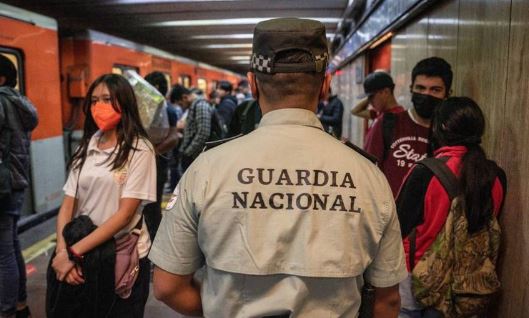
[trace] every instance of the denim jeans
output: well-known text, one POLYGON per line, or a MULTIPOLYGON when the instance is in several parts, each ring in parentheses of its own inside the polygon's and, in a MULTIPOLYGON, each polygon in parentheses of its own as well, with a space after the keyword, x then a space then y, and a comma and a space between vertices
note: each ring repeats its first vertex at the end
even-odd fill
POLYGON ((432 308, 425 308, 418 304, 415 299, 412 292, 411 283, 411 274, 409 274, 407 279, 406 279, 399 284, 399 291, 401 298, 401 307, 399 315, 399 318, 442 318, 442 314, 438 311, 432 308))
POLYGON ((7 317, 14 314, 16 309, 16 303, 25 301, 27 297, 26 292, 26 277, 25 264, 21 252, 17 231, 17 222, 23 202, 24 191, 14 191, 8 203, 0 205, 0 303, 0 317, 7 317))

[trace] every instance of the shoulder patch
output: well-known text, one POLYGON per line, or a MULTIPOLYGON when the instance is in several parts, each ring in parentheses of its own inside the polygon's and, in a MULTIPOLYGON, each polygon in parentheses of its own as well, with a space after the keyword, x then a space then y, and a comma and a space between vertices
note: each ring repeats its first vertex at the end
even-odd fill
POLYGON ((352 149, 376 165, 378 160, 377 159, 376 157, 365 151, 359 147, 349 141, 345 141, 344 144, 348 147, 352 149))
POLYGON ((243 136, 243 134, 240 134, 235 136, 219 140, 207 142, 205 144, 205 148, 204 146, 203 152, 205 152, 216 147, 220 145, 228 142, 243 136))

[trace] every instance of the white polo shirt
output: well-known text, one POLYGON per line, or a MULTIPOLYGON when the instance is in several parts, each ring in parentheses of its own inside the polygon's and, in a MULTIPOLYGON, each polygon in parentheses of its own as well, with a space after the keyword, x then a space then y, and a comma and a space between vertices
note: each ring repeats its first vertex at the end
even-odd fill
POLYGON ((378 287, 394 286, 407 277, 399 224, 391 190, 382 172, 372 163, 324 132, 315 114, 304 109, 285 109, 270 112, 264 115, 258 129, 249 134, 201 154, 188 169, 175 190, 175 196, 163 218, 149 257, 159 267, 169 272, 182 275, 192 273, 205 264, 206 268, 201 292, 204 315, 208 317, 259 317, 271 315, 289 314, 294 317, 354 317, 358 312, 364 272, 369 282, 378 287))
MULTIPOLYGON (((121 169, 117 171, 111 171, 107 159, 115 148, 101 150, 96 146, 101 134, 99 130, 91 139, 87 151, 87 157, 81 172, 77 194, 78 201, 75 216, 82 215, 88 215, 95 225, 101 225, 117 212, 119 207, 119 199, 124 198, 133 198, 142 200, 132 220, 126 228, 117 233, 115 237, 119 237, 133 229, 140 219, 144 206, 148 203, 156 201, 156 165, 153 147, 148 140, 139 139, 134 145, 137 151, 131 151, 128 163, 121 169)), ((138 244, 140 258, 145 257, 148 253, 151 244, 144 219, 138 244)), ((63 190, 67 196, 75 197, 79 173, 78 168, 70 172, 63 190)))

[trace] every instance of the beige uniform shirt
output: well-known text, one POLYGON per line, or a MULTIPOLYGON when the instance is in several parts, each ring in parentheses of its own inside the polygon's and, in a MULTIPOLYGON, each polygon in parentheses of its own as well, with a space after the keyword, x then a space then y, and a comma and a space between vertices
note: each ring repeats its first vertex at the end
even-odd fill
MULTIPOLYGON (((114 148, 101 150, 97 147, 97 142, 101 135, 98 131, 91 139, 88 147, 86 160, 81 171, 81 176, 79 180, 79 170, 72 170, 63 189, 68 196, 75 197, 78 179, 79 185, 77 192, 78 201, 75 216, 82 215, 88 215, 95 224, 99 226, 107 220, 118 211, 120 198, 133 198, 142 200, 132 220, 127 227, 118 233, 116 238, 132 230, 140 219, 145 204, 156 201, 156 163, 152 145, 147 141, 139 139, 135 146, 139 151, 131 151, 130 160, 120 171, 112 171, 108 163, 103 163, 111 154, 114 148)), ((147 255, 151 244, 146 225, 144 219, 138 244, 140 258, 147 255)))
POLYGON ((288 314, 294 317, 355 317, 360 305, 360 295, 364 273, 373 286, 384 287, 396 285, 407 276, 399 224, 391 191, 383 174, 375 165, 324 132, 314 113, 300 109, 285 109, 269 112, 263 117, 258 129, 247 135, 203 153, 188 169, 179 184, 164 216, 149 257, 159 267, 169 272, 182 275, 192 273, 205 264, 206 268, 201 292, 204 315, 208 317, 260 317, 269 315, 288 314))

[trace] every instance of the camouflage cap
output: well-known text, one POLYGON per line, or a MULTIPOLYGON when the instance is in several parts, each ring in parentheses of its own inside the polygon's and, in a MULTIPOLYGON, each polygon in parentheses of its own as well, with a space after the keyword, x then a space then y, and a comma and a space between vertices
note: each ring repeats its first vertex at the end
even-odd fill
POLYGON ((326 70, 328 61, 328 51, 325 27, 321 22, 307 19, 289 18, 279 18, 261 22, 257 24, 254 30, 252 54, 250 62, 250 70, 269 74, 280 73, 311 72, 323 72, 326 70), (306 63, 276 63, 276 54, 288 50, 296 50, 305 51, 312 56, 313 61, 306 63))

